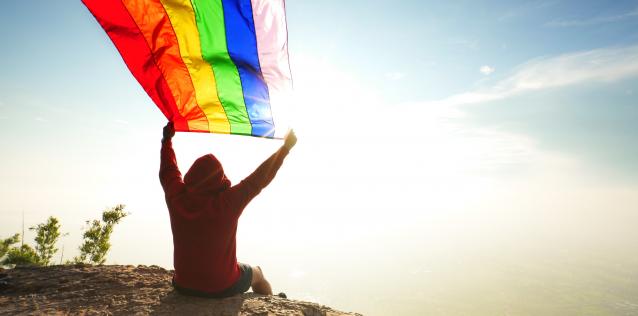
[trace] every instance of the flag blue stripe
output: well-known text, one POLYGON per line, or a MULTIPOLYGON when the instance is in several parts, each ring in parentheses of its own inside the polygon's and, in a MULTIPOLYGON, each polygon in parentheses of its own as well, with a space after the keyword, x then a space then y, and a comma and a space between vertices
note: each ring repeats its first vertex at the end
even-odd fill
POLYGON ((224 15, 228 53, 239 71, 246 108, 252 127, 252 136, 272 137, 274 133, 274 126, 270 104, 268 88, 264 80, 259 62, 256 37, 251 0, 222 0, 224 15))

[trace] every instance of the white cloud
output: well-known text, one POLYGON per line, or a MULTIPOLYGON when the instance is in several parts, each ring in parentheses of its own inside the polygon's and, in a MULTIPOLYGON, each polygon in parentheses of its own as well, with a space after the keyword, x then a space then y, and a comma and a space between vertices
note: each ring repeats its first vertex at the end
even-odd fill
POLYGON ((451 38, 447 41, 452 45, 459 46, 472 50, 477 50, 479 47, 479 41, 475 39, 459 38, 451 38))
POLYGON ((602 16, 585 19, 563 20, 557 20, 551 21, 545 24, 546 26, 555 27, 570 27, 589 26, 609 23, 618 22, 629 18, 638 17, 638 7, 632 11, 616 15, 602 16))
POLYGON ((405 73, 401 72, 392 72, 390 73, 386 73, 385 75, 388 80, 395 81, 403 79, 405 77, 405 73))
POLYGON ((420 65, 421 66, 426 67, 428 68, 437 66, 438 64, 436 61, 427 59, 420 59, 418 61, 420 65))
MULTIPOLYGON (((309 58, 305 60, 298 57, 296 64, 302 75, 296 79, 295 97, 306 105, 298 109, 295 125, 299 137, 304 139, 308 149, 327 146, 338 152, 352 152, 352 142, 346 135, 353 135, 357 142, 356 154, 329 158, 336 162, 335 172, 359 178, 367 178, 376 161, 388 161, 393 166, 392 177, 404 178, 408 181, 422 176, 435 183, 439 180, 448 183, 455 179, 472 187, 465 177, 472 172, 502 171, 517 166, 521 170, 533 163, 539 155, 534 142, 530 137, 490 128, 477 128, 465 125, 461 118, 465 115, 460 108, 429 106, 421 102, 387 104, 371 90, 366 89, 357 78, 339 68, 309 58), (317 107, 327 112, 338 111, 342 116, 330 120, 328 127, 325 115, 317 115, 317 107), (362 158, 372 156, 376 159, 361 162, 362 158), (397 153, 401 153, 401 158, 396 161, 397 153)), ((314 164, 320 162, 323 156, 304 151, 299 162, 314 164)), ((326 176, 322 172, 318 177, 326 176)))
POLYGON ((479 103, 502 99, 526 92, 590 82, 604 82, 617 80, 638 75, 638 45, 633 46, 605 48, 565 54, 553 57, 546 57, 534 59, 517 67, 511 75, 489 87, 485 87, 457 94, 444 99, 429 102, 429 104, 450 106, 479 103))
POLYGON ((479 70, 482 74, 487 75, 489 75, 495 71, 495 69, 494 68, 487 65, 485 65, 481 67, 480 66, 479 70))

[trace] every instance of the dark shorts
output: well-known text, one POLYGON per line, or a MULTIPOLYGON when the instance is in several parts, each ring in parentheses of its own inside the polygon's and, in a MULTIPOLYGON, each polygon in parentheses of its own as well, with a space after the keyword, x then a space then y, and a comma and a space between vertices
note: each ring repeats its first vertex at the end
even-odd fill
POLYGON ((250 288, 252 281, 253 274, 251 265, 246 264, 238 263, 240 270, 240 276, 238 280, 232 285, 228 288, 220 292, 216 293, 210 293, 202 291, 185 288, 181 287, 175 283, 174 279, 172 280, 172 284, 177 291, 181 294, 193 296, 212 298, 222 298, 229 297, 246 292, 250 288))

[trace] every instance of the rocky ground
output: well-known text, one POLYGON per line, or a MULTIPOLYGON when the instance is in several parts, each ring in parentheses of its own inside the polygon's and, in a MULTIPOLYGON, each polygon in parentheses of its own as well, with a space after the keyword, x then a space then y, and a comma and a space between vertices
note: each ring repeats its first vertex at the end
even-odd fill
POLYGON ((8 284, 0 285, 0 315, 35 314, 129 315, 133 314, 184 315, 288 315, 320 316, 359 315, 336 311, 328 307, 317 304, 249 293, 225 299, 209 299, 183 296, 174 291, 170 283, 172 272, 156 266, 114 266, 63 265, 47 267, 19 267, 0 271, 0 277, 4 274, 8 284))

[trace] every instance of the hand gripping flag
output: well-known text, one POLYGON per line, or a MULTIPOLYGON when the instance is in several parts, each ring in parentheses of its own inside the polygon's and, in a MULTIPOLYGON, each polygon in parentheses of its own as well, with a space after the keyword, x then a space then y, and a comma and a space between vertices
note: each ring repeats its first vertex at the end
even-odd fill
POLYGON ((82 0, 111 39, 131 72, 169 121, 173 121, 177 131, 225 133, 273 138, 281 138, 288 128, 288 103, 292 82, 288 56, 287 31, 284 0, 82 0))

